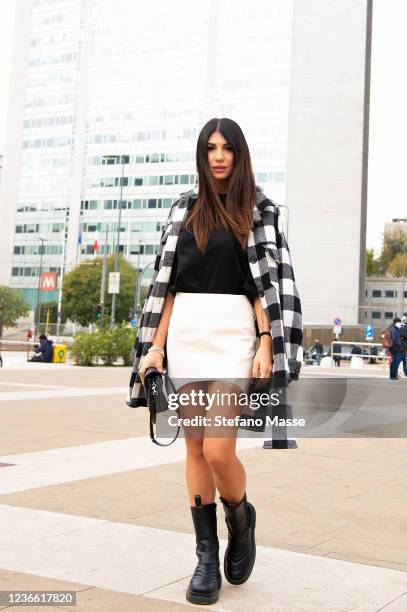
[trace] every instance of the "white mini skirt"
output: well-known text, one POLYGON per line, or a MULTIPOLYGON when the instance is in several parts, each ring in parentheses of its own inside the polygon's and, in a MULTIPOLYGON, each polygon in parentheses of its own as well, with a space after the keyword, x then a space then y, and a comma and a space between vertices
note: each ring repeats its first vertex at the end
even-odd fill
POLYGON ((215 380, 223 380, 234 381, 244 392, 252 373, 253 360, 256 350, 255 311, 246 295, 202 293, 176 292, 168 329, 166 349, 167 363, 167 371, 177 390, 184 384, 194 381, 215 380))

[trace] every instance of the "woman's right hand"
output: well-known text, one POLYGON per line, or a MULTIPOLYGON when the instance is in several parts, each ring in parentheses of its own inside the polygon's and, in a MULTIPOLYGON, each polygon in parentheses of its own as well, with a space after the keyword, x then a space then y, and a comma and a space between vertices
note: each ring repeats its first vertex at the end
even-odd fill
POLYGON ((145 355, 141 358, 141 362, 139 368, 139 375, 144 387, 144 378, 146 369, 150 367, 154 367, 161 372, 164 370, 163 364, 164 358, 162 354, 157 351, 150 351, 145 355))

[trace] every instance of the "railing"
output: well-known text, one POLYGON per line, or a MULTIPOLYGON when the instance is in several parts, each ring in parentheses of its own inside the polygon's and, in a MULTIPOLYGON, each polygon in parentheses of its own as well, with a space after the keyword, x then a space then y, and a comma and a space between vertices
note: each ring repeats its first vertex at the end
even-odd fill
POLYGON ((4 348, 2 347, 9 345, 11 348, 5 350, 13 350, 18 351, 27 350, 27 361, 29 357, 30 350, 33 350, 34 346, 39 343, 33 341, 15 340, 6 340, 0 339, 0 351, 4 348))
POLYGON ((381 355, 367 354, 360 354, 337 352, 333 352, 333 345, 336 344, 353 346, 357 346, 366 347, 370 349, 373 347, 377 347, 383 350, 383 346, 379 343, 365 342, 352 342, 335 340, 331 342, 331 365, 334 366, 334 361, 333 357, 335 356, 344 358, 348 357, 352 358, 354 356, 359 357, 363 359, 369 359, 382 360, 383 367, 385 366, 388 360, 388 356, 386 353, 381 355))

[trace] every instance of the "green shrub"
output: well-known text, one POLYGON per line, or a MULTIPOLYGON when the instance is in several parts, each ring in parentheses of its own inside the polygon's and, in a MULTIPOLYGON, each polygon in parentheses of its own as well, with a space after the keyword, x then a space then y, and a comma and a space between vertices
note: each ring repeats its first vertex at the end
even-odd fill
POLYGON ((114 329, 114 336, 116 348, 117 355, 122 358, 124 366, 132 366, 131 354, 133 347, 136 335, 136 330, 132 328, 128 325, 124 323, 114 329))
POLYGON ((107 366, 111 366, 121 357, 124 366, 130 366, 132 362, 131 355, 136 333, 128 324, 123 323, 111 329, 107 326, 101 328, 93 332, 86 333, 82 332, 75 334, 73 347, 71 353, 74 360, 77 365, 87 366, 95 364, 98 358, 102 360, 103 364, 107 366))
POLYGON ((79 332, 74 335, 74 343, 71 351, 71 355, 77 365, 86 366, 92 366, 97 357, 95 337, 97 332, 89 333, 79 332))

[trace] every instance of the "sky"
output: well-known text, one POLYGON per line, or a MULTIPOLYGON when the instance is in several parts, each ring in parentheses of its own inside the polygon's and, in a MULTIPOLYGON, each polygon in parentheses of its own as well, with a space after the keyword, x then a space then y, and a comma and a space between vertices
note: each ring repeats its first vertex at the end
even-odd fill
MULTIPOLYGON (((407 199, 404 192, 406 169, 407 117, 407 80, 404 60, 407 56, 407 38, 405 34, 407 19, 407 0, 373 0, 372 68, 371 79, 368 192, 367 248, 374 248, 379 255, 385 222, 395 217, 407 217, 407 199)), ((3 153, 11 62, 14 15, 14 0, 1 0, 0 5, 0 153, 3 153)))

